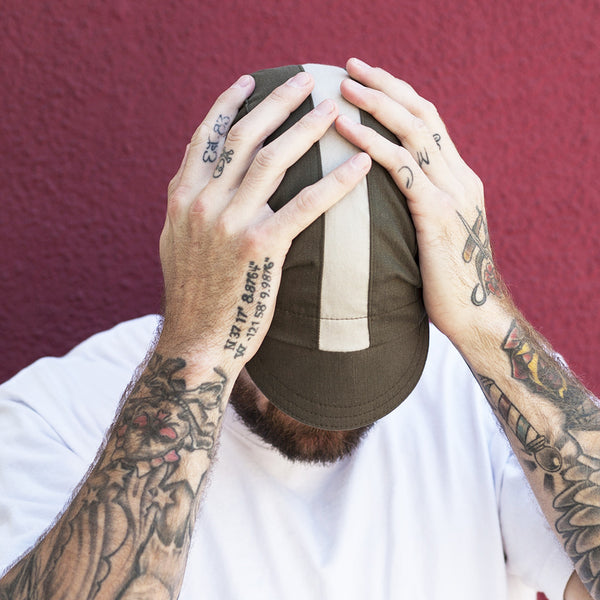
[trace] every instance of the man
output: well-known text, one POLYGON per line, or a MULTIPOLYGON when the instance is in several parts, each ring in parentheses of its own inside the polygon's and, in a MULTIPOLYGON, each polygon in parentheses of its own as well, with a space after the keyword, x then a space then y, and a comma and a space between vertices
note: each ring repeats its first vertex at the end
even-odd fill
MULTIPOLYGON (((372 128, 339 115, 337 105, 327 98, 263 148, 262 144, 310 94, 315 79, 301 70, 230 128, 233 118, 254 89, 254 79, 245 75, 219 98, 188 145, 181 167, 169 186, 167 217, 160 244, 165 284, 165 312, 162 330, 136 383, 123 398, 102 450, 60 518, 0 580, 0 598, 176 598, 183 586, 182 597, 345 597, 492 598, 505 596, 506 568, 547 580, 550 595, 569 599, 589 597, 571 566, 543 531, 504 442, 492 422, 487 405, 473 401, 462 366, 439 332, 433 331, 431 371, 418 383, 423 389, 386 417, 376 415, 374 398, 365 398, 367 417, 354 402, 334 398, 324 407, 263 395, 243 365, 266 383, 265 369, 251 367, 272 321, 285 258, 293 239, 364 180, 373 159, 385 168, 407 200, 416 231, 425 307, 433 324, 456 346, 475 374, 523 466, 542 508, 593 596, 599 598, 599 410, 594 400, 513 307, 494 268, 488 242, 481 183, 460 158, 434 108, 402 81, 352 58, 340 87, 344 98, 394 132, 402 147, 372 128), (285 173, 334 123, 338 133, 362 150, 274 212, 267 204, 285 173), (230 393, 238 415, 262 440, 226 409, 230 393), (211 487, 206 486, 217 455, 211 487), (274 406, 285 403, 290 416, 274 406), (515 517, 520 504, 526 519, 515 517), (215 451, 222 426, 222 447, 215 451), (384 417, 368 431, 371 420, 384 417), (273 445, 289 458, 275 455, 273 445)), ((61 377, 60 364, 18 377, 6 386, 5 441, 25 420, 39 421, 39 446, 60 449, 62 465, 47 476, 40 464, 57 460, 52 451, 36 451, 37 475, 24 480, 23 504, 45 504, 43 496, 69 485, 50 481, 85 469, 67 463, 89 457, 90 442, 77 446, 98 424, 89 417, 106 409, 80 396, 85 386, 74 385, 72 393, 81 403, 59 396, 32 409, 19 395, 37 377, 61 377)), ((133 356, 151 325, 112 332, 109 347, 133 356)), ((76 351, 69 369, 87 369, 100 358, 91 341, 76 351)), ((37 512, 7 500, 2 508, 8 515, 7 534, 18 536, 19 514, 37 512)), ((104 374, 123 368, 112 354, 92 385, 112 386, 104 374)), ((20 498, 22 467, 12 468, 6 492, 20 498)), ((13 463, 27 464, 25 446, 15 433, 13 463)))

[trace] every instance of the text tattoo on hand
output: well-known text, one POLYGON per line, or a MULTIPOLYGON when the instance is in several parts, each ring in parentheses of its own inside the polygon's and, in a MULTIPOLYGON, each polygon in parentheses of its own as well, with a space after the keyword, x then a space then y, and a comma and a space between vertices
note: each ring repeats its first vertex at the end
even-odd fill
POLYGON ((15 600, 59 598, 72 599, 94 599, 101 593, 118 599, 148 597, 173 600, 178 596, 179 577, 165 575, 177 572, 181 554, 188 550, 194 524, 197 502, 210 462, 207 458, 199 469, 179 468, 184 455, 204 450, 208 458, 212 455, 224 405, 223 397, 227 377, 215 368, 215 379, 190 389, 177 374, 187 365, 183 359, 164 358, 155 353, 142 377, 135 386, 116 425, 116 434, 109 441, 104 459, 92 472, 68 510, 35 551, 29 554, 0 589, 0 598, 15 600), (145 571, 146 553, 155 561, 158 554, 164 567, 159 574, 145 571))
POLYGON ((213 140, 209 134, 206 150, 204 151, 203 158, 203 162, 208 163, 214 163, 218 157, 218 148, 220 141, 227 133, 229 124, 231 120, 229 116, 219 115, 211 131, 217 134, 217 138, 213 140))
POLYGON ((600 437, 600 422, 597 405, 590 393, 581 386, 559 359, 526 331, 514 320, 502 345, 510 361, 512 378, 560 409, 563 420, 562 426, 553 443, 536 430, 519 408, 509 399, 492 379, 478 374, 482 387, 489 401, 507 427, 519 440, 525 453, 532 456, 534 460, 523 459, 524 465, 533 471, 539 466, 544 472, 544 488, 554 495, 553 506, 561 515, 555 523, 556 531, 562 536, 565 549, 573 561, 584 584, 594 597, 600 597, 600 456, 592 455, 586 448, 595 447, 590 441, 600 437))
POLYGON ((213 178, 218 178, 222 175, 226 165, 230 163, 234 154, 234 150, 227 150, 224 147, 213 174, 213 178))
POLYGON ((414 175, 409 166, 403 166, 398 170, 398 174, 403 178, 405 178, 405 183, 406 189, 411 189, 414 181, 414 175))
POLYGON ((266 256, 261 267, 254 261, 250 261, 246 275, 244 290, 241 296, 241 301, 237 308, 237 312, 224 346, 225 350, 232 350, 236 359, 245 355, 247 344, 258 332, 261 322, 268 307, 267 303, 272 294, 272 282, 274 263, 266 256))
POLYGON ((476 307, 484 304, 490 294, 502 298, 503 293, 492 257, 487 226, 482 212, 478 207, 476 221, 470 226, 461 214, 457 213, 468 234, 463 250, 462 256, 465 263, 470 263, 473 257, 479 282, 472 291, 471 300, 476 307))

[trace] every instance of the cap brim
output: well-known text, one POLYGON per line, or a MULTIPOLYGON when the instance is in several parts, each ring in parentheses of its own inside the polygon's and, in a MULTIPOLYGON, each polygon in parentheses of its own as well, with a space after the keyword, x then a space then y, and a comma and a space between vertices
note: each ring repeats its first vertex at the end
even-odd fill
POLYGON ((355 352, 328 352, 292 345, 266 336, 257 354, 246 366, 250 376, 265 396, 279 409, 301 422, 321 429, 334 430, 349 430, 371 424, 395 409, 412 391, 420 378, 427 356, 429 337, 428 320, 425 316, 409 336, 400 336, 392 341, 355 352))

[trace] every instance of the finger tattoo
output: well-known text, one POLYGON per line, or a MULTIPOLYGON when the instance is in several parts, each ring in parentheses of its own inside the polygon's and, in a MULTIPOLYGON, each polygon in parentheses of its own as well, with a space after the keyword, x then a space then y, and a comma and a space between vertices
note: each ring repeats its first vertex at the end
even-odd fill
POLYGON ((407 166, 403 166, 398 170, 398 174, 402 177, 406 177, 405 185, 408 190, 413 186, 414 176, 412 170, 407 166))
POLYGON ((227 134, 231 117, 220 114, 217 118, 212 131, 217 134, 217 139, 213 140, 209 134, 206 148, 204 152, 202 160, 206 163, 214 163, 218 157, 218 146, 221 138, 222 138, 227 134))
POLYGON ((224 148, 222 152, 214 172, 213 174, 213 178, 219 178, 223 173, 226 164, 230 163, 232 161, 232 157, 234 153, 234 150, 229 150, 229 151, 224 148))
POLYGON ((430 159, 428 155, 428 153, 426 149, 425 149, 421 152, 422 151, 417 151, 417 156, 419 167, 423 167, 423 164, 430 164, 430 159))
POLYGON ((219 135, 219 136, 223 136, 227 134, 229 124, 231 120, 230 116, 226 116, 220 114, 217 119, 215 124, 213 127, 213 131, 219 135))
POLYGON ((209 136, 206 149, 203 155, 203 162, 208 163, 212 163, 216 161, 218 156, 217 151, 219 141, 218 139, 214 141, 210 139, 210 136, 209 136))
POLYGON ((433 133, 433 138, 436 143, 436 144, 441 151, 441 145, 440 143, 441 139, 441 135, 437 133, 433 133))

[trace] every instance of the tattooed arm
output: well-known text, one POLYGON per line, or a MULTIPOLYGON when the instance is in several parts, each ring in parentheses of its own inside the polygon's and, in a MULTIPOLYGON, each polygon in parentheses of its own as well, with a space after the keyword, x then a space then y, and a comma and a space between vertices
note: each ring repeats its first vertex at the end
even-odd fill
POLYGON ((476 374, 484 392, 502 425, 547 518, 574 564, 579 577, 572 576, 564 593, 567 600, 590 598, 579 578, 594 598, 600 599, 600 405, 590 391, 586 390, 542 337, 529 326, 514 306, 495 268, 487 230, 482 184, 459 155, 433 105, 419 96, 410 86, 385 72, 352 59, 346 67, 355 81, 343 82, 342 92, 349 101, 369 112, 397 135, 404 147, 388 142, 369 129, 340 116, 336 123, 338 131, 388 169, 407 198, 417 233, 425 300, 430 318, 455 344, 476 374))
POLYGON ((320 214, 351 190, 368 171, 370 158, 360 153, 273 214, 267 203, 285 171, 322 136, 338 114, 335 104, 327 100, 263 150, 261 144, 309 94, 314 82, 303 72, 280 87, 229 131, 229 124, 254 87, 252 77, 244 76, 218 99, 192 138, 180 168, 169 187, 167 216, 160 243, 165 289, 165 318, 156 349, 131 392, 126 396, 96 462, 57 522, 0 580, 0 600, 135 599, 173 600, 178 597, 195 520, 231 387, 246 361, 257 351, 272 318, 283 260, 293 238, 320 214))

